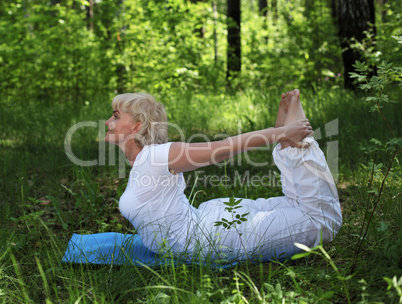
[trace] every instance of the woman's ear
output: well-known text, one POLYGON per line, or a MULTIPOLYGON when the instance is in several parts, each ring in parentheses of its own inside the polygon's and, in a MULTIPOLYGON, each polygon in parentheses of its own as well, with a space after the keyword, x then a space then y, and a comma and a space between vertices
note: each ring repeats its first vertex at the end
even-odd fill
POLYGON ((138 133, 141 128, 142 124, 141 122, 136 122, 136 123, 132 125, 132 133, 138 133))

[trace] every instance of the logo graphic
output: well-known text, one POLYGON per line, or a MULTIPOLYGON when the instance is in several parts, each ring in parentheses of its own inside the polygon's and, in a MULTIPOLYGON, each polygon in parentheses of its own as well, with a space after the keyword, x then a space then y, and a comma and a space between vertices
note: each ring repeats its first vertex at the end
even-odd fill
MULTIPOLYGON (((106 135, 104 119, 97 122, 91 121, 84 121, 73 125, 66 133, 64 144, 67 157, 75 164, 81 166, 102 166, 106 165, 106 153, 108 156, 108 165, 115 165, 118 158, 119 174, 120 179, 126 177, 126 165, 131 164, 121 150, 116 154, 116 150, 114 145, 105 143, 104 139, 106 135), (74 133, 80 129, 87 128, 98 128, 98 159, 88 160, 82 160, 74 155, 71 144, 74 133)), ((328 167, 324 168, 318 168, 306 159, 305 165, 312 173, 317 175, 332 184, 332 177, 336 184, 338 180, 339 151, 338 140, 334 140, 334 136, 338 135, 338 124, 339 120, 335 119, 325 124, 322 131, 320 127, 314 131, 314 140, 321 140, 321 147, 325 153, 328 167)), ((180 136, 179 141, 191 143, 200 139, 204 142, 211 144, 212 141, 221 140, 226 138, 231 139, 227 134, 221 134, 215 135, 212 140, 204 134, 194 134, 186 141, 184 133, 177 125, 168 122, 169 130, 180 136)), ((234 156, 227 160, 226 164, 222 163, 216 163, 217 166, 223 166, 227 164, 234 165, 242 165, 242 159, 251 166, 264 167, 271 164, 265 159, 259 158, 257 162, 251 158, 246 150, 244 153, 234 156)), ((259 151, 263 151, 268 154, 272 153, 272 149, 269 145, 253 149, 259 151)), ((233 149, 234 143, 228 139, 228 145, 233 149)), ((237 133, 242 134, 240 126, 237 133)), ((194 161, 190 157, 188 161, 194 161)))
POLYGON ((314 130, 314 140, 320 140, 325 142, 325 147, 323 142, 321 145, 321 147, 325 153, 327 164, 330 172, 326 172, 326 169, 322 169, 314 168, 306 162, 306 165, 309 169, 311 171, 318 175, 322 178, 331 183, 331 172, 334 182, 337 183, 339 175, 339 149, 338 140, 332 140, 332 136, 333 137, 339 134, 339 119, 335 119, 325 124, 324 129, 326 134, 322 134, 321 128, 314 130))

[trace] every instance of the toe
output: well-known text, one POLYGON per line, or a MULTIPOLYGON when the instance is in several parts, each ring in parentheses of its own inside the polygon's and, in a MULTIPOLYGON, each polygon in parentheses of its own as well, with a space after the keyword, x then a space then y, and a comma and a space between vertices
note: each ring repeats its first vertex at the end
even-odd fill
POLYGON ((280 106, 281 105, 286 105, 286 95, 283 93, 281 96, 280 106))
POLYGON ((300 91, 297 89, 296 88, 293 92, 292 99, 292 101, 297 101, 299 99, 300 91))

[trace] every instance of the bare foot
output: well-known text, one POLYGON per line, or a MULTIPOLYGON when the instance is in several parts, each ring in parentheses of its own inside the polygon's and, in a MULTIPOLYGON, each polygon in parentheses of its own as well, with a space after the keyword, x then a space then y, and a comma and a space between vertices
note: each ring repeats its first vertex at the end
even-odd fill
POLYGON ((299 98, 300 94, 299 90, 295 89, 293 92, 291 99, 289 103, 288 109, 285 121, 284 120, 284 125, 286 125, 294 121, 302 119, 305 119, 306 117, 299 98))
POLYGON ((276 122, 274 127, 276 128, 284 126, 284 124, 287 114, 288 108, 293 92, 287 92, 286 94, 284 93, 282 94, 281 99, 279 106, 276 122))
MULTIPOLYGON (((285 120, 283 125, 286 125, 300 119, 307 119, 300 101, 300 91, 296 89, 295 90, 290 92, 290 100, 288 104, 288 107, 285 120)), ((302 142, 294 143, 292 144, 288 142, 283 142, 282 145, 282 149, 287 148, 285 147, 292 146, 306 148, 310 145, 307 141, 306 143, 302 142)))

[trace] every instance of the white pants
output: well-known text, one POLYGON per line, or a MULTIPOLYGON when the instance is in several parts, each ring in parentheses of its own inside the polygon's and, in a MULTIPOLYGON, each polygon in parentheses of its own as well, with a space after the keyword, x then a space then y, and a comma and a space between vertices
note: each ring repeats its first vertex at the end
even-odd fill
POLYGON ((306 149, 288 147, 282 150, 280 144, 276 146, 273 152, 274 161, 281 172, 281 179, 284 196, 258 200, 243 199, 240 204, 242 208, 236 210, 236 214, 250 213, 246 216, 247 221, 230 229, 225 229, 221 226, 214 226, 215 222, 224 218, 231 220, 233 215, 226 211, 223 202, 228 201, 228 198, 210 200, 200 205, 198 210, 200 223, 198 234, 203 245, 197 248, 209 248, 202 254, 212 256, 213 258, 246 259, 257 256, 262 260, 269 260, 273 258, 286 258, 300 251, 293 243, 300 243, 311 247, 319 245, 321 236, 324 243, 331 241, 340 229, 342 218, 337 190, 323 153, 312 137, 304 139, 312 144, 306 149))

